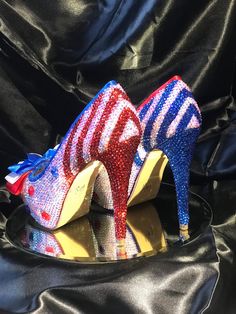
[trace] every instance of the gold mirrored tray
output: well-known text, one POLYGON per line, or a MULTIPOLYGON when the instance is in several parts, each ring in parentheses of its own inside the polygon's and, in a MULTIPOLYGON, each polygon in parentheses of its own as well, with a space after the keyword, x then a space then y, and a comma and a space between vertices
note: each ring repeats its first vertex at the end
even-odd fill
MULTIPOLYGON (((95 205, 93 205, 89 214, 58 229, 53 231, 45 230, 36 224, 27 211, 24 204, 16 209, 8 220, 6 227, 6 234, 9 240, 18 248, 37 254, 62 260, 70 260, 80 262, 108 262, 117 261, 114 228, 113 211, 104 209, 95 205)), ((163 252, 175 245, 179 245, 178 238, 177 211, 176 207, 175 190, 171 185, 164 185, 156 200, 140 204, 129 208, 127 218, 126 250, 127 254, 127 259, 153 255, 163 252)), ((191 236, 191 240, 200 234, 209 223, 211 219, 211 211, 209 205, 200 197, 194 193, 190 193, 190 211, 191 223, 190 228, 191 236)))

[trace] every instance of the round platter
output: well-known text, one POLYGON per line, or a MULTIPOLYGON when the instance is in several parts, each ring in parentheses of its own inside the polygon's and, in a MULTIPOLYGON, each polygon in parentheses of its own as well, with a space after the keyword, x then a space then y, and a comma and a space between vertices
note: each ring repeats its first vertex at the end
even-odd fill
MULTIPOLYGON (((43 229, 37 225, 28 212, 25 206, 21 205, 13 213, 9 218, 6 225, 6 234, 8 239, 17 248, 35 254, 64 261, 69 261, 88 263, 96 263, 113 262, 117 261, 115 241, 113 211, 104 209, 93 204, 89 214, 74 221, 56 230, 51 231, 43 229)), ((158 197, 154 200, 137 205, 129 208, 127 218, 126 251, 128 259, 161 254, 174 247, 187 245, 197 237, 200 236, 211 222, 212 214, 209 204, 202 198, 196 194, 191 192, 189 194, 190 230, 190 240, 183 244, 178 241, 178 224, 177 219, 176 196, 174 186, 167 184, 162 184, 158 197)))

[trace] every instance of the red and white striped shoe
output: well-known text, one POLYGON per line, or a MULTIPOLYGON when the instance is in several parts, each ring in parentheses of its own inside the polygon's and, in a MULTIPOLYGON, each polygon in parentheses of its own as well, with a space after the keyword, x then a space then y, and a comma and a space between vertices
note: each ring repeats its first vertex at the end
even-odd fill
POLYGON ((122 254, 126 230, 126 217, 129 179, 135 154, 141 138, 141 126, 136 110, 130 102, 128 97, 120 85, 112 80, 104 87, 77 118, 70 128, 59 147, 47 151, 43 156, 35 154, 28 154, 28 159, 10 167, 11 173, 6 177, 8 190, 13 194, 20 195, 25 203, 29 208, 31 214, 38 223, 47 229, 55 229, 89 212, 94 183, 101 165, 105 166, 109 177, 114 205, 115 233, 122 254))

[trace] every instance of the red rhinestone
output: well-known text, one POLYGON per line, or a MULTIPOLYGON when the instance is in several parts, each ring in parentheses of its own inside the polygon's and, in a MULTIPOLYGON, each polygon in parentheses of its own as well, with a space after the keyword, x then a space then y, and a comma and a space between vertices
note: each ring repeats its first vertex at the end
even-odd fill
POLYGON ((50 253, 54 253, 54 251, 53 247, 47 247, 46 246, 45 251, 50 253))
POLYGON ((34 187, 32 186, 31 185, 28 189, 28 194, 31 196, 33 196, 34 192, 34 187))
POLYGON ((47 212, 43 211, 41 214, 42 218, 45 220, 49 221, 51 218, 51 217, 47 212))

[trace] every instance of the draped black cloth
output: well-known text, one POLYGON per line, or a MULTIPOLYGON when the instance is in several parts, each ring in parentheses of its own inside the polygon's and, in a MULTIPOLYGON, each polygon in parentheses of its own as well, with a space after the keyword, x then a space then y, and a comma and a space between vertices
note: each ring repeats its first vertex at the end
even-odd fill
MULTIPOLYGON (((236 222, 235 218, 236 196, 236 130, 235 93, 236 27, 235 22, 236 0, 193 1, 183 0, 108 1, 56 0, 51 1, 41 0, 0 0, 0 181, 2 188, 0 195, 0 313, 207 313, 236 313, 235 291, 236 279, 236 222), (9 205, 3 177, 7 174, 7 166, 25 158, 27 152, 44 152, 58 142, 74 119, 87 103, 108 80, 115 79, 124 87, 134 104, 139 105, 143 99, 174 74, 179 74, 192 89, 203 115, 203 128, 196 148, 191 170, 192 189, 206 198, 212 206, 213 218, 211 225, 185 247, 173 249, 164 254, 115 264, 93 265, 67 263, 31 255, 15 248, 5 237, 5 221, 20 200, 15 197, 9 205)), ((164 180, 171 180, 171 174, 167 171, 164 180)))

